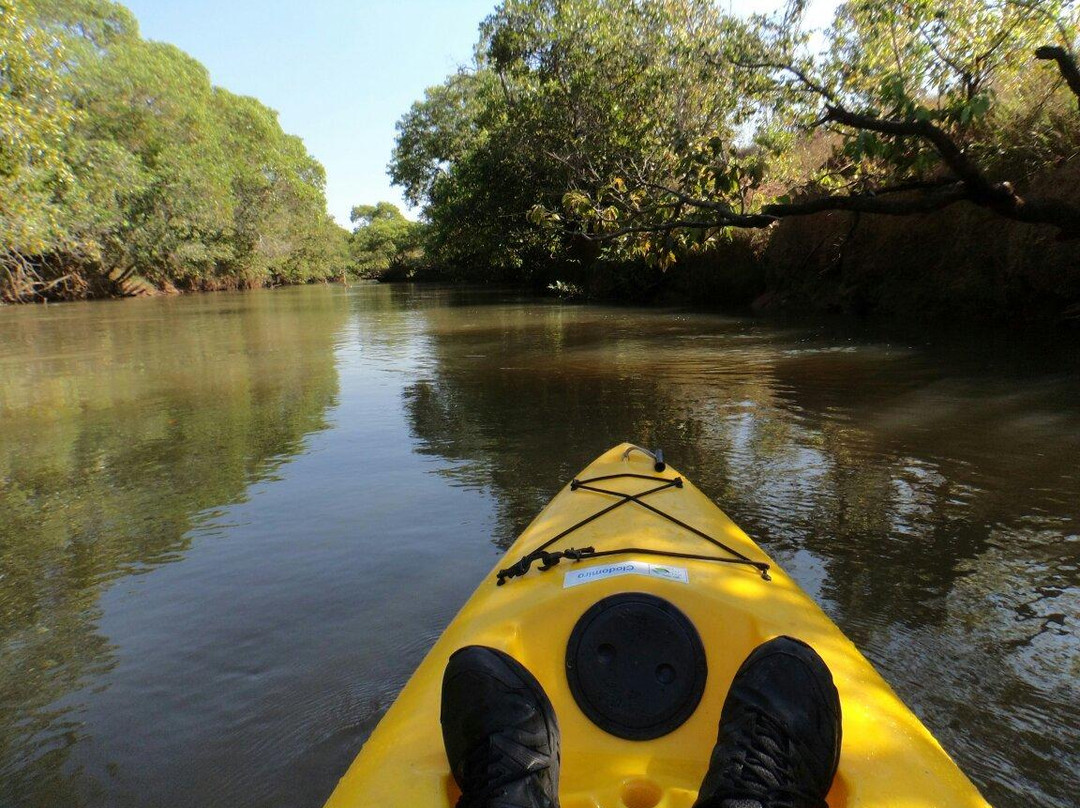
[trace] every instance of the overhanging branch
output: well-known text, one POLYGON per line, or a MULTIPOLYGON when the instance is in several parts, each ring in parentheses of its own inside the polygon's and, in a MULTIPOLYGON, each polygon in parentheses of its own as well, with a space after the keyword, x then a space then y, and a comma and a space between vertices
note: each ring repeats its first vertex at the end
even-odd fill
POLYGON ((1080 105, 1080 71, 1075 56, 1059 46, 1043 46, 1034 51, 1037 59, 1055 61, 1062 76, 1073 93, 1077 96, 1080 105))
POLYGON ((707 230, 728 227, 734 227, 751 229, 767 227, 778 220, 776 216, 764 214, 734 214, 730 216, 719 216, 714 219, 700 219, 696 220, 678 219, 661 222, 628 225, 606 233, 591 233, 579 231, 575 234, 589 241, 598 242, 610 241, 626 235, 642 233, 663 233, 678 230, 707 230))
MULTIPOLYGON (((768 227, 782 219, 832 211, 891 216, 905 216, 935 212, 965 201, 987 208, 1016 221, 1057 226, 1060 240, 1080 238, 1080 210, 1057 199, 1023 199, 1013 192, 1009 206, 988 205, 983 198, 972 194, 967 184, 959 180, 947 183, 922 183, 883 189, 876 194, 835 195, 791 203, 766 204, 759 213, 741 214, 710 209, 717 215, 691 219, 677 218, 664 221, 633 223, 606 233, 576 233, 588 241, 603 242, 614 240, 630 234, 663 233, 686 229, 708 230, 722 228, 760 229, 768 227)), ((697 204, 709 200, 700 200, 684 195, 689 205, 706 210, 710 206, 697 204)))
POLYGON ((886 119, 854 112, 837 105, 827 105, 825 119, 856 129, 875 132, 901 138, 914 137, 922 139, 931 144, 942 160, 960 180, 966 183, 972 194, 986 197, 987 201, 1001 195, 1001 189, 989 181, 946 132, 927 120, 908 120, 886 119))
POLYGON ((828 105, 825 119, 853 128, 898 137, 914 137, 923 139, 932 145, 944 163, 962 183, 965 199, 1013 220, 1035 224, 1044 224, 1056 227, 1062 240, 1080 238, 1080 208, 1061 199, 1047 198, 1026 199, 1020 196, 1009 182, 992 182, 946 132, 929 121, 885 119, 850 111, 839 106, 828 105))
POLYGON ((970 200, 970 194, 962 182, 952 184, 899 199, 872 195, 835 195, 794 203, 765 205, 761 213, 779 217, 806 215, 828 211, 840 211, 899 216, 937 211, 961 201, 970 200))
MULTIPOLYGON (((1008 182, 992 181, 945 129, 928 120, 885 118, 846 109, 832 92, 793 65, 763 61, 734 63, 737 68, 783 70, 825 102, 825 111, 818 126, 836 125, 898 138, 916 138, 930 145, 953 176, 941 180, 919 181, 863 194, 840 194, 792 203, 766 205, 757 213, 737 213, 726 200, 693 196, 679 189, 641 179, 641 184, 668 196, 695 211, 692 218, 682 218, 680 206, 673 206, 675 215, 665 220, 644 221, 640 218, 608 233, 578 233, 590 241, 610 241, 629 234, 652 232, 669 232, 680 229, 765 228, 782 218, 832 211, 898 216, 935 212, 964 200, 1015 221, 1057 227, 1060 240, 1080 238, 1080 207, 1059 198, 1022 198, 1008 182)), ((1046 46, 1035 51, 1038 58, 1056 61, 1065 80, 1080 101, 1080 70, 1073 55, 1059 46, 1046 46)), ((631 209, 632 217, 645 212, 631 209)))

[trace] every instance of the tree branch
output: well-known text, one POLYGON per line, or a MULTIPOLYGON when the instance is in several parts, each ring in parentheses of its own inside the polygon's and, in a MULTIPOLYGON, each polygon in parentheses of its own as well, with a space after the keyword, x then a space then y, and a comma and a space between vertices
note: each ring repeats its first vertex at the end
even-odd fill
POLYGON ((601 242, 613 240, 629 234, 667 232, 682 229, 700 229, 705 230, 723 227, 760 228, 766 227, 777 221, 777 217, 764 214, 733 214, 729 217, 718 217, 714 220, 691 220, 679 219, 663 222, 629 225, 607 233, 590 233, 579 231, 575 233, 588 241, 601 242))
POLYGON ((1003 192, 998 186, 990 182, 944 130, 925 120, 905 120, 885 119, 850 111, 840 106, 827 105, 825 119, 857 129, 871 131, 897 137, 916 137, 928 141, 938 153, 943 161, 959 179, 966 183, 973 195, 985 198, 988 202, 1002 196, 1003 192))
POLYGON ((916 196, 900 199, 886 199, 878 195, 846 195, 828 196, 796 203, 766 205, 762 209, 763 214, 779 217, 807 215, 828 211, 838 211, 899 216, 937 211, 961 201, 970 200, 970 194, 963 183, 955 182, 932 190, 928 190, 916 196))
POLYGON ((675 188, 650 182, 644 182, 646 186, 659 191, 673 195, 681 202, 699 208, 718 212, 722 217, 737 216, 731 206, 725 203, 693 197, 675 188))
POLYGON ((711 229, 729 227, 752 229, 765 228, 784 218, 834 211, 892 216, 904 216, 939 211, 962 201, 967 201, 1017 221, 1035 224, 1048 224, 1058 228, 1060 241, 1080 237, 1080 209, 1057 199, 1023 199, 1006 183, 1001 184, 1010 194, 1008 205, 994 205, 974 194, 964 181, 915 183, 885 188, 872 194, 826 196, 801 202, 765 205, 759 213, 740 214, 700 204, 701 200, 685 197, 688 204, 713 210, 719 215, 710 219, 674 219, 661 222, 632 224, 607 233, 576 233, 588 241, 601 242, 613 240, 633 233, 668 232, 680 229, 711 229), (894 194, 909 194, 903 198, 885 197, 894 194))
MULTIPOLYGON (((788 73, 798 80, 803 87, 830 102, 835 102, 835 95, 827 87, 813 80, 802 70, 789 63, 770 61, 741 61, 732 59, 731 64, 735 67, 748 70, 758 70, 762 69, 777 70, 788 73)), ((717 60, 710 59, 711 64, 717 65, 717 60)))
MULTIPOLYGON (((694 197, 678 189, 641 179, 643 184, 703 213, 709 213, 701 219, 682 219, 677 215, 667 221, 636 223, 602 234, 578 234, 591 241, 609 241, 631 233, 668 232, 679 229, 708 229, 726 227, 765 228, 782 218, 834 211, 899 216, 937 211, 965 200, 1015 221, 1057 227, 1059 240, 1080 238, 1080 208, 1062 199, 1020 197, 1009 182, 993 182, 947 132, 929 120, 883 118, 846 109, 829 90, 792 65, 770 62, 733 62, 740 68, 781 70, 790 74, 806 89, 820 96, 825 102, 825 112, 818 125, 824 126, 830 123, 898 138, 918 138, 929 144, 955 178, 908 183, 865 194, 828 196, 795 203, 765 205, 759 213, 736 213, 727 202, 694 197)), ((1046 46, 1035 51, 1038 58, 1055 60, 1070 87, 1080 100, 1080 70, 1073 55, 1057 46, 1046 46)))
POLYGON ((991 182, 975 164, 968 158, 947 133, 928 121, 915 121, 883 119, 852 112, 837 106, 827 106, 826 118, 851 127, 899 137, 918 137, 930 142, 943 161, 963 183, 968 200, 1008 218, 1026 223, 1051 225, 1059 229, 1059 240, 1080 238, 1080 208, 1061 199, 1023 199, 1008 182, 991 182))
POLYGON ((668 232, 679 229, 713 229, 723 227, 754 229, 768 227, 783 218, 806 215, 828 211, 840 211, 899 216, 936 211, 971 197, 962 182, 954 182, 947 185, 929 183, 910 188, 899 187, 882 190, 881 194, 920 190, 926 191, 919 196, 905 199, 884 199, 876 195, 836 195, 794 203, 765 205, 760 213, 740 214, 701 204, 704 200, 697 200, 682 194, 690 205, 709 208, 720 214, 714 219, 701 220, 677 219, 661 222, 629 225, 607 233, 576 233, 587 240, 599 242, 613 240, 633 233, 668 232))
POLYGON ((1080 71, 1075 56, 1059 46, 1042 46, 1035 51, 1036 58, 1042 60, 1051 60, 1057 63, 1059 71, 1071 90, 1076 96, 1080 106, 1080 71))

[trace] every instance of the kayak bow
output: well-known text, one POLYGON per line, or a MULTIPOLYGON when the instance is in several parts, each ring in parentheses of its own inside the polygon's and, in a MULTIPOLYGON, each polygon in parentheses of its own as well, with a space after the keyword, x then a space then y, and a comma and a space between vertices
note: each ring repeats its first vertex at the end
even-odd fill
POLYGON ((562 733, 561 805, 566 808, 690 808, 708 764, 727 687, 742 661, 760 643, 784 633, 811 644, 829 665, 843 704, 843 740, 839 769, 828 797, 830 808, 987 808, 987 803, 923 725, 821 609, 708 498, 659 458, 624 444, 600 456, 546 506, 486 578, 444 632, 373 733, 327 803, 327 808, 365 806, 452 807, 459 796, 442 745, 439 723, 441 678, 451 652, 468 644, 489 645, 509 653, 537 676, 555 707, 562 733))

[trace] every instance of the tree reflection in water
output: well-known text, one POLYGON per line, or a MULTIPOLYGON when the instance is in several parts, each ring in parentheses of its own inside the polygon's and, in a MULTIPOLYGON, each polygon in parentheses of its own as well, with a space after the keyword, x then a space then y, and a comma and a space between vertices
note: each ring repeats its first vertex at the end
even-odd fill
POLYGON ((321 288, 6 311, 0 322, 0 535, 0 805, 319 804, 378 718, 475 582, 504 548, 557 490, 596 455, 624 439, 658 447, 771 552, 824 606, 913 706, 998 808, 1069 804, 1080 786, 1077 652, 1080 416, 1078 352, 981 337, 973 344, 853 333, 847 326, 791 325, 675 312, 569 306, 504 294, 403 286, 321 288))
POLYGON ((78 804, 102 788, 63 766, 71 749, 82 737, 81 702, 66 697, 100 680, 115 664, 114 648, 99 632, 99 595, 108 582, 178 558, 188 549, 194 530, 225 506, 243 500, 251 483, 265 478, 300 449, 306 434, 325 427, 324 416, 338 394, 332 345, 347 316, 346 298, 296 290, 287 295, 206 296, 179 301, 163 300, 110 303, 8 312, 2 323, 4 344, 20 346, 0 377, 0 579, 0 803, 24 806, 78 804))
POLYGON ((1043 350, 1007 339, 962 343, 953 338, 915 348, 894 339, 683 313, 560 306, 531 302, 491 305, 464 297, 457 305, 424 308, 433 361, 431 372, 406 390, 406 407, 421 451, 454 461, 446 472, 456 484, 492 491, 499 514, 495 543, 504 549, 560 487, 596 454, 623 440, 664 448, 669 458, 796 576, 882 671, 997 806, 1017 805, 1035 787, 1050 795, 1075 794, 1080 787, 1080 697, 1074 624, 1080 611, 1080 574, 1077 570, 1080 490, 1075 458, 1080 457, 1080 374, 1075 352, 1043 350))

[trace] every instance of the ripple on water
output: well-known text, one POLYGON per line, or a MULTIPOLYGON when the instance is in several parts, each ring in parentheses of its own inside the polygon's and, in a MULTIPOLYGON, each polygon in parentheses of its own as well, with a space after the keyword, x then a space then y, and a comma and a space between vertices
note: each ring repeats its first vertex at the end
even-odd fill
POLYGON ((658 447, 791 572, 878 666, 998 808, 1071 805, 1080 789, 1080 675, 1076 637, 1080 551, 1080 352, 997 339, 913 343, 819 324, 793 326, 697 313, 560 305, 516 295, 398 286, 306 288, 117 305, 0 312, 0 576, 0 804, 319 805, 441 629, 503 549, 566 480, 600 452, 625 439, 658 447))

